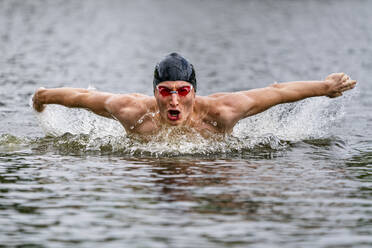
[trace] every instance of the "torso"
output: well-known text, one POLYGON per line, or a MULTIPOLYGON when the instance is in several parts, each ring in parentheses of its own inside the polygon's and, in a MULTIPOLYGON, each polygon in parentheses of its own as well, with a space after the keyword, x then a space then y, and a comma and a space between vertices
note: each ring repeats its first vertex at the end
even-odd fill
MULTIPOLYGON (((150 98, 142 108, 136 108, 134 111, 130 112, 132 110, 122 111, 114 116, 123 125, 129 135, 137 135, 142 136, 155 135, 166 129, 173 128, 170 126, 161 122, 156 103, 155 98, 150 98), (128 115, 131 116, 131 121, 128 123, 128 115)), ((194 112, 190 121, 185 125, 181 127, 176 127, 184 132, 195 132, 195 131, 204 137, 210 137, 217 134, 225 134, 229 132, 217 119, 213 118, 213 114, 210 113, 210 107, 208 103, 204 98, 205 97, 198 96, 194 108, 194 112)))

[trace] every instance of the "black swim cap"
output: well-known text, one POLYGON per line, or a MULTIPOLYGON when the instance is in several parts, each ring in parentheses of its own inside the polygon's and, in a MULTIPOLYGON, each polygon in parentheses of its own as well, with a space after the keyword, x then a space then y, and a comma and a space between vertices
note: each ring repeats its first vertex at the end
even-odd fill
POLYGON ((154 90, 157 85, 162 82, 167 81, 184 81, 188 82, 192 84, 195 92, 197 88, 197 84, 195 75, 195 71, 192 64, 190 64, 187 60, 177 53, 171 53, 156 65, 154 73, 154 78, 153 82, 154 90))

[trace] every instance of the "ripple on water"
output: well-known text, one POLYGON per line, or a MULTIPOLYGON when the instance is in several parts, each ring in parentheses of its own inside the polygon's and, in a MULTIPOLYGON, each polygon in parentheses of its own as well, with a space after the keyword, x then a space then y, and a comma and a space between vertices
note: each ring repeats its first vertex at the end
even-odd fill
POLYGON ((370 87, 367 83, 370 77, 371 45, 371 3, 367 1, 253 1, 119 1, 0 1, 0 66, 0 99, 6 106, 0 106, 1 124, 6 131, 0 138, 0 246, 19 247, 309 247, 372 247, 371 198, 371 144, 369 126, 370 87), (34 138, 40 133, 29 108, 24 108, 25 98, 41 84, 50 87, 81 87, 92 83, 109 92, 137 92, 153 94, 147 76, 160 56, 169 52, 169 47, 175 48, 197 64, 201 93, 242 90, 252 87, 262 87, 272 80, 311 79, 323 77, 326 73, 344 68, 360 81, 363 91, 357 103, 347 106, 354 112, 342 123, 343 107, 353 93, 337 99, 318 98, 294 104, 282 105, 239 123, 232 136, 217 141, 183 137, 147 142, 128 138, 118 122, 97 118, 89 112, 48 106, 44 113, 35 115, 46 137, 34 138), (362 135, 349 143, 354 130, 362 135), (328 38, 315 43, 325 33, 328 38))

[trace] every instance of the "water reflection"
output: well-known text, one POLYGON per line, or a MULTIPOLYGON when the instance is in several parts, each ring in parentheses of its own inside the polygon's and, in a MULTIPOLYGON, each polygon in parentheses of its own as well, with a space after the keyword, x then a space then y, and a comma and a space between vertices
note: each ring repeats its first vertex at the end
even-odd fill
MULTIPOLYGON (((341 186, 346 183, 352 188, 352 182, 345 180, 342 172, 339 168, 325 167, 303 167, 299 164, 287 164, 284 160, 292 155, 287 153, 287 157, 246 161, 240 159, 218 160, 211 159, 197 160, 190 158, 124 158, 112 155, 107 157, 95 156, 88 158, 90 162, 82 165, 86 158, 78 156, 74 158, 57 155, 50 156, 45 164, 28 162, 14 155, 2 158, 1 162, 15 165, 5 167, 1 165, 0 204, 2 211, 17 213, 19 220, 19 234, 28 235, 30 231, 45 235, 49 238, 49 242, 83 242, 90 239, 77 236, 83 229, 88 228, 97 235, 98 240, 123 240, 114 235, 99 233, 101 229, 110 230, 118 226, 123 230, 145 230, 152 226, 167 232, 182 231, 186 228, 209 227, 209 231, 203 230, 203 235, 196 233, 192 234, 201 242, 205 238, 214 240, 218 243, 228 240, 246 245, 258 236, 248 234, 259 230, 263 233, 273 233, 306 238, 305 230, 323 235, 330 225, 337 227, 338 221, 345 221, 339 212, 355 217, 347 220, 347 226, 365 233, 371 233, 366 228, 371 219, 366 216, 369 202, 360 200, 370 197, 368 185, 358 191, 367 193, 362 196, 354 187, 347 192, 341 186), (74 238, 53 238, 47 233, 58 227, 66 236, 69 232, 74 238), (72 219, 81 219, 79 226, 71 227, 72 219), (245 226, 237 235, 234 231, 240 226, 245 226), (356 207, 360 210, 358 216, 352 214, 356 207), (229 230, 222 229, 228 224, 235 228, 229 230), (352 201, 341 197, 345 192, 352 201), (294 226, 298 228, 298 232, 291 230, 294 226)), ((160 231, 151 228, 151 232, 142 236, 145 240, 167 239, 160 231)), ((9 223, 10 214, 5 219, 0 216, 0 223, 9 223)), ((10 231, 2 231, 0 235, 10 235, 10 231)))
MULTIPOLYGON (((243 193, 237 187, 232 184, 242 175, 233 167, 238 166, 233 160, 230 165, 229 161, 220 162, 212 161, 205 161, 202 163, 196 161, 184 160, 175 161, 169 160, 159 160, 150 162, 152 173, 153 182, 160 186, 162 194, 159 200, 173 201, 190 202, 193 207, 187 210, 203 214, 253 214, 259 206, 259 204, 243 193), (231 187, 231 191, 225 189, 231 187)), ((249 168, 256 168, 256 165, 248 164, 243 165, 249 168)))

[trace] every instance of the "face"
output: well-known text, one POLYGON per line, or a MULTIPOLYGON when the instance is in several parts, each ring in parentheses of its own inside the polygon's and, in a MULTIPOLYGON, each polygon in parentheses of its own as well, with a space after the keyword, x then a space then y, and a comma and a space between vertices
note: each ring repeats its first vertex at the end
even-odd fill
POLYGON ((166 81, 159 84, 155 90, 154 94, 156 99, 160 114, 162 120, 171 125, 175 126, 184 124, 191 119, 192 114, 195 100, 195 92, 192 87, 190 83, 183 81, 166 81))

